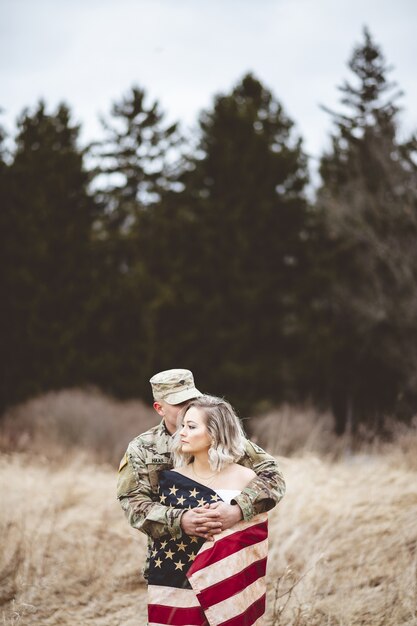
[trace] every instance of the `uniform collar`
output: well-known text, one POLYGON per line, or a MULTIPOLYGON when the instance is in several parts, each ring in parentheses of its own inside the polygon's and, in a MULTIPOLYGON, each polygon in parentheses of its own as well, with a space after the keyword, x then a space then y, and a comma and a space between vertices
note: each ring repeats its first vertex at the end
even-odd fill
POLYGON ((164 434, 170 437, 172 436, 168 430, 166 426, 165 421, 166 420, 162 419, 159 425, 159 429, 158 429, 161 434, 164 434))
POLYGON ((158 427, 157 432, 156 445, 156 449, 158 453, 165 453, 170 452, 171 442, 172 437, 166 427, 164 419, 163 418, 158 427))

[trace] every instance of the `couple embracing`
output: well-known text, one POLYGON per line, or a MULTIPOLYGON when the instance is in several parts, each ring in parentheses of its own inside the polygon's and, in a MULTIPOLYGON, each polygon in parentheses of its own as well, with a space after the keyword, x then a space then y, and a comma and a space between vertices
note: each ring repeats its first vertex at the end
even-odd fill
POLYGON ((260 625, 265 611, 265 579, 267 555, 267 511, 274 507, 284 495, 285 483, 274 458, 246 439, 239 420, 230 404, 221 398, 201 394, 195 387, 192 372, 182 369, 174 369, 158 373, 150 379, 154 400, 154 408, 162 418, 160 424, 131 441, 120 464, 117 492, 119 500, 131 525, 148 535, 148 553, 144 573, 148 583, 148 626, 174 625, 179 626, 245 626, 260 625))

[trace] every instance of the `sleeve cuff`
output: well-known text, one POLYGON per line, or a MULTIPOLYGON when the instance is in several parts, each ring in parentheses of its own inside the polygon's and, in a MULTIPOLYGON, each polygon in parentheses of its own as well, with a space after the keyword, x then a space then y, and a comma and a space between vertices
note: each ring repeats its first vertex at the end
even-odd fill
POLYGON ((177 539, 181 538, 182 534, 181 521, 182 515, 185 513, 186 509, 176 509, 176 514, 173 518, 169 527, 170 534, 173 539, 177 539))
POLYGON ((232 504, 237 504, 240 508, 242 512, 244 522, 245 521, 249 521, 253 518, 255 513, 254 509, 253 504, 248 494, 242 492, 231 501, 232 504))

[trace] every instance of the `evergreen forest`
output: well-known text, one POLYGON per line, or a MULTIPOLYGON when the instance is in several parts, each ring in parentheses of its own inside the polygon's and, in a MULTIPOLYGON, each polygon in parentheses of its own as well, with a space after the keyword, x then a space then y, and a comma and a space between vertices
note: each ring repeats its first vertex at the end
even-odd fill
POLYGON ((326 108, 330 131, 325 152, 320 156, 319 179, 311 194, 310 164, 294 121, 274 93, 253 74, 243 75, 228 93, 218 94, 198 118, 198 133, 189 138, 179 124, 167 123, 163 108, 143 86, 134 86, 107 110, 101 138, 86 147, 80 144, 80 127, 72 121, 70 105, 62 103, 52 112, 43 100, 21 112, 13 137, 0 130, 1 346, 3 370, 0 382, 0 410, 44 391, 92 384, 121 398, 138 397, 150 402, 149 378, 157 371, 174 367, 191 368, 200 390, 227 397, 242 415, 252 415, 282 403, 310 403, 333 414, 338 435, 363 423, 382 430, 385 415, 406 421, 417 413, 417 135, 405 137, 401 131, 401 92, 380 47, 366 28, 341 75, 339 111, 326 108))

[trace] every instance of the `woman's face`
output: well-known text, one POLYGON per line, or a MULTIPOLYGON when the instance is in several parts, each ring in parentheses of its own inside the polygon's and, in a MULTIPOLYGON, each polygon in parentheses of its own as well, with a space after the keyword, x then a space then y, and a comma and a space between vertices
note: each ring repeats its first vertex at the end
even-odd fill
POLYGON ((202 409, 195 407, 191 407, 186 413, 183 419, 182 425, 180 429, 180 438, 182 445, 181 452, 195 455, 202 452, 206 452, 209 450, 211 443, 211 439, 206 426, 206 417, 204 412, 202 409))

